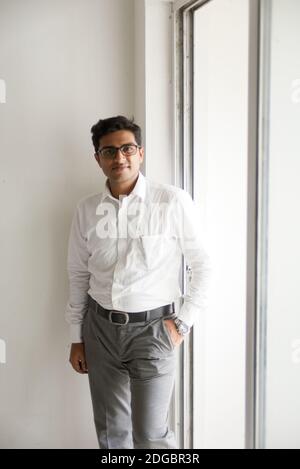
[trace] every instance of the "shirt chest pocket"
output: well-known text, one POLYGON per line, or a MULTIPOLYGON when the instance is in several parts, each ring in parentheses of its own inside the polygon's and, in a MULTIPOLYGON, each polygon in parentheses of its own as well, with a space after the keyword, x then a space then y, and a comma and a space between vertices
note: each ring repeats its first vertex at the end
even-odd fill
POLYGON ((157 268, 161 265, 168 260, 169 256, 174 255, 176 248, 176 238, 172 237, 162 234, 156 234, 152 235, 141 235, 139 239, 139 244, 143 266, 147 269, 153 269, 157 268))

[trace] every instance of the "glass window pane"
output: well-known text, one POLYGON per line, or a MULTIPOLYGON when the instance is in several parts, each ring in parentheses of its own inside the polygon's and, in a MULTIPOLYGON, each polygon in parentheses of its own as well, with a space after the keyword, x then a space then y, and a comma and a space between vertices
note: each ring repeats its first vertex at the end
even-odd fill
POLYGON ((300 18, 300 2, 296 0, 269 0, 264 3, 265 25, 269 25, 265 39, 265 54, 262 60, 264 65, 268 62, 269 66, 262 75, 264 94, 262 98, 265 103, 261 117, 263 128, 262 140, 264 144, 260 155, 264 189, 260 198, 263 218, 261 222, 263 228, 260 241, 263 263, 261 267, 266 279, 265 284, 260 283, 260 302, 259 307, 263 313, 262 319, 265 324, 265 334, 260 345, 263 352, 259 362, 265 362, 265 373, 262 377, 263 395, 259 396, 263 404, 260 414, 260 423, 264 430, 261 436, 261 444, 268 448, 300 448, 300 299, 299 276, 300 254, 300 229, 299 212, 300 190, 299 178, 300 170, 300 134, 299 130, 300 118, 300 56, 299 52, 300 36, 299 22, 300 18))
POLYGON ((194 448, 244 448, 245 402, 245 351, 247 220, 247 168, 248 64, 248 26, 249 14, 248 1, 234 0, 210 1, 194 13, 194 197, 200 208, 200 215, 208 248, 212 259, 213 269, 209 310, 206 315, 194 329, 194 378, 195 382, 194 448))

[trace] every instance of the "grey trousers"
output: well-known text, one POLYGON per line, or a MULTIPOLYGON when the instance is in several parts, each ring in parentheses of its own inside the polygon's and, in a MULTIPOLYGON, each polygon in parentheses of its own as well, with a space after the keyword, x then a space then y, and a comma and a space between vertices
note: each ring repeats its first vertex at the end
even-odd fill
POLYGON ((162 318, 142 322, 130 323, 123 325, 112 323, 98 314, 89 306, 83 322, 83 335, 96 431, 100 448, 130 449, 147 448, 178 448, 174 433, 168 427, 168 417, 169 407, 175 380, 176 358, 176 351, 169 332, 162 318))

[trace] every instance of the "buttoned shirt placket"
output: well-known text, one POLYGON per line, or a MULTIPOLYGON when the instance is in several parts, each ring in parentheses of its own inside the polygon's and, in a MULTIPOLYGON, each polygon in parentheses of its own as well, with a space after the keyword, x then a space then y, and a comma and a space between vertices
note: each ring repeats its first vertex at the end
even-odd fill
POLYGON ((115 267, 113 276, 112 289, 112 304, 114 309, 120 310, 120 306, 119 299, 121 294, 124 287, 124 281, 123 281, 125 273, 124 268, 126 260, 127 244, 127 213, 129 200, 130 196, 120 195, 118 207, 117 212, 117 261, 115 267))

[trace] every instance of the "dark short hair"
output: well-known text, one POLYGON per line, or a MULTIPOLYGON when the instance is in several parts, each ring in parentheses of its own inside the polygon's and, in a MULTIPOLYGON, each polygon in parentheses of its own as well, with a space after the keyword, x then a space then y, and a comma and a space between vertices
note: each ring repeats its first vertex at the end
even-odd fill
POLYGON ((92 136, 92 140, 96 153, 99 148, 99 141, 103 136, 116 131, 121 130, 127 130, 132 132, 138 145, 142 146, 141 135, 141 128, 135 123, 133 116, 130 120, 124 116, 117 116, 104 119, 100 119, 96 124, 92 126, 91 130, 92 136))

